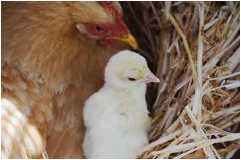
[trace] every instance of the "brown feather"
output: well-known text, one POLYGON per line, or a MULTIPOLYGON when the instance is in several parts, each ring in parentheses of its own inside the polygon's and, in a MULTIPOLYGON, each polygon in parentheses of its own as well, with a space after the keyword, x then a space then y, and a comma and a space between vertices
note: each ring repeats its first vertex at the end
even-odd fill
POLYGON ((47 152, 51 158, 83 158, 81 150, 84 133, 82 118, 82 108, 87 97, 100 88, 103 83, 104 68, 109 58, 118 51, 127 48, 127 45, 120 43, 116 43, 112 46, 105 47, 100 45, 93 41, 84 41, 80 36, 74 24, 92 20, 98 18, 105 21, 113 20, 114 17, 108 16, 108 12, 104 9, 96 2, 2 2, 2 63, 6 68, 10 67, 14 69, 18 72, 19 81, 13 82, 9 80, 9 75, 2 75, 2 85, 11 87, 13 83, 17 86, 21 83, 27 81, 28 85, 31 89, 38 85, 49 91, 45 92, 35 93, 23 100, 14 94, 22 93, 21 89, 13 93, 4 88, 2 91, 2 97, 9 97, 12 99, 20 99, 20 103, 26 103, 29 101, 36 101, 36 106, 40 107, 39 111, 32 111, 31 121, 38 121, 42 118, 37 116, 38 113, 45 113, 46 107, 54 103, 53 111, 51 108, 51 114, 53 114, 53 120, 49 119, 45 119, 45 125, 38 125, 39 130, 47 134, 47 152), (41 104, 43 101, 47 103, 46 98, 49 104, 41 104), (38 97, 42 98, 39 100, 34 100, 38 97))

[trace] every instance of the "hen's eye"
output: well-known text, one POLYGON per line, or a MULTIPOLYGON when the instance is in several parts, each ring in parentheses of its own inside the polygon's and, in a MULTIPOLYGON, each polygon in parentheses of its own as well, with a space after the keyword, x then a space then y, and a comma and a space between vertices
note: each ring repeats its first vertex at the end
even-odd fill
POLYGON ((99 26, 95 26, 95 30, 99 32, 101 32, 105 29, 103 27, 99 26))
POLYGON ((135 81, 137 79, 133 78, 128 78, 129 81, 135 81))

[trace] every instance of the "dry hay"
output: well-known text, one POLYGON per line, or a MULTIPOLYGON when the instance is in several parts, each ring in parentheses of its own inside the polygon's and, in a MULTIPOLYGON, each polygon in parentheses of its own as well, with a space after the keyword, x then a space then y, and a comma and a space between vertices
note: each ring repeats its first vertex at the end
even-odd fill
POLYGON ((140 47, 139 52, 146 57, 152 70, 154 70, 159 77, 161 82, 157 85, 150 86, 148 92, 148 100, 151 105, 150 109, 153 117, 150 138, 151 143, 145 147, 143 153, 139 158, 224 158, 239 157, 238 151, 240 144, 240 54, 240 3, 238 2, 132 2, 122 2, 127 22, 138 41, 140 47))

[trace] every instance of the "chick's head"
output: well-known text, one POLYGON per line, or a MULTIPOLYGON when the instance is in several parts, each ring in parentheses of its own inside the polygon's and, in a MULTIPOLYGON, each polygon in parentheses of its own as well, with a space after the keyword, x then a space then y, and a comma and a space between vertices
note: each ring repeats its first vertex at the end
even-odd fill
POLYGON ((153 82, 159 82, 159 80, 150 70, 144 57, 134 52, 128 50, 124 50, 124 51, 119 52, 110 59, 106 67, 105 72, 105 78, 106 84, 113 86, 117 88, 127 88, 132 86, 141 85, 145 85, 146 83, 153 82))

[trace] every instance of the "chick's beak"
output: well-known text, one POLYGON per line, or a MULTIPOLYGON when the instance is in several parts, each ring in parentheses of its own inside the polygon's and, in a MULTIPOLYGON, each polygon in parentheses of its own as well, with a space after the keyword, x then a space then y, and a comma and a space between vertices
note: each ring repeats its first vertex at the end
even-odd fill
POLYGON ((143 80, 142 78, 142 82, 146 83, 155 82, 157 83, 161 81, 152 73, 149 73, 143 80))
POLYGON ((119 37, 111 37, 107 39, 112 39, 124 42, 128 44, 134 49, 136 50, 138 47, 138 45, 135 38, 130 34, 124 34, 119 37))

